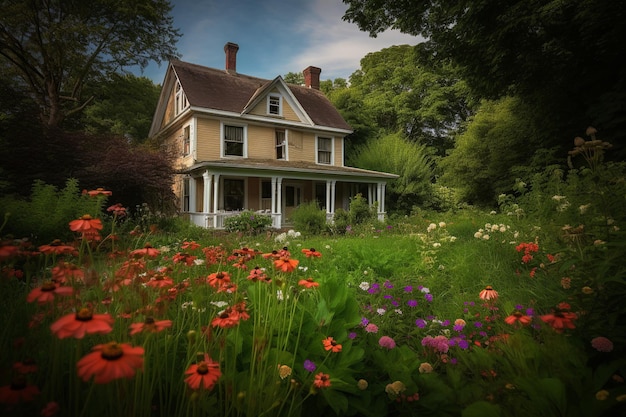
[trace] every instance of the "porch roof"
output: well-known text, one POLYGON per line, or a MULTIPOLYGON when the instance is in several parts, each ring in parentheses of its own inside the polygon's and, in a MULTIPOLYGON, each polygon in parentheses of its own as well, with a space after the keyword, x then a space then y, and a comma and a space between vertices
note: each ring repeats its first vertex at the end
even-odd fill
POLYGON ((351 167, 326 165, 296 161, 289 161, 269 159, 240 159, 234 160, 216 160, 199 162, 181 171, 181 173, 190 174, 205 170, 214 170, 249 175, 269 176, 276 175, 306 178, 315 178, 326 177, 335 178, 339 177, 366 180, 388 181, 398 178, 399 175, 351 167))

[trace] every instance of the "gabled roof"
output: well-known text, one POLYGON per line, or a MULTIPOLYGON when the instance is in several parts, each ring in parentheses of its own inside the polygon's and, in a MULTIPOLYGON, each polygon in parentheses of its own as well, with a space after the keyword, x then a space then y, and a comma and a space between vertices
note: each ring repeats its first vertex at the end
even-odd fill
MULTIPOLYGON (((176 75, 191 107, 210 109, 242 114, 250 101, 259 91, 274 83, 272 81, 246 75, 202 66, 176 60, 170 62, 170 68, 176 75)), ((292 84, 283 83, 283 85, 287 86, 303 110, 314 125, 352 131, 351 127, 327 98, 320 90, 292 84)))

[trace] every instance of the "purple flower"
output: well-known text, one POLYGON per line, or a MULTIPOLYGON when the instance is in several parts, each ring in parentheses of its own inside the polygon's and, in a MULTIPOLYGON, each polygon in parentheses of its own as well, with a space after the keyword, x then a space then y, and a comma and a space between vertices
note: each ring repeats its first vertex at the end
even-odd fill
POLYGON ((460 324, 456 324, 453 326, 453 330, 457 332, 459 332, 463 331, 464 327, 464 325, 460 324))
POLYGON ((413 287, 409 285, 409 286, 404 287, 404 291, 408 293, 412 292, 413 288, 413 287))
POLYGON ((419 303, 415 300, 409 300, 408 302, 407 300, 407 305, 411 307, 416 307, 418 304, 419 303))
POLYGON ((316 369, 316 364, 312 361, 307 359, 307 360, 304 361, 304 368, 309 372, 314 372, 316 369))
POLYGON ((386 280, 384 284, 385 287, 389 289, 393 288, 394 287, 392 283, 388 280, 386 280))
POLYGON ((459 340, 458 342, 458 346, 462 349, 464 350, 468 349, 469 345, 468 341, 466 340, 459 340))
POLYGON ((477 328, 481 328, 483 326, 482 322, 478 321, 477 320, 474 324, 475 327, 477 328))
POLYGON ((377 283, 373 283, 368 290, 368 293, 373 294, 375 294, 379 292, 380 290, 380 285, 377 283))
POLYGON ((361 321, 361 325, 363 326, 367 326, 369 322, 369 321, 366 317, 362 317, 361 321))
POLYGON ((534 310, 533 308, 529 308, 527 309, 526 310, 526 315, 530 316, 534 316, 534 310))
POLYGON ((450 321, 451 320, 448 319, 444 320, 442 323, 441 321, 441 326, 446 327, 449 325, 450 325, 450 321))
POLYGON ((421 328, 425 328, 427 323, 426 322, 424 319, 418 318, 415 323, 417 327, 421 328))
POLYGON ((428 302, 432 302, 433 298, 432 294, 428 293, 427 292, 424 296, 424 297, 428 302))
POLYGON ((383 298, 386 299, 393 299, 393 296, 388 294, 386 295, 384 295, 383 298))
POLYGON ((395 342, 391 337, 387 336, 382 336, 379 340, 379 344, 380 346, 391 350, 392 349, 396 347, 396 343, 395 342))
POLYGON ((355 332, 350 332, 348 336, 351 339, 355 339, 357 337, 357 333, 355 332))

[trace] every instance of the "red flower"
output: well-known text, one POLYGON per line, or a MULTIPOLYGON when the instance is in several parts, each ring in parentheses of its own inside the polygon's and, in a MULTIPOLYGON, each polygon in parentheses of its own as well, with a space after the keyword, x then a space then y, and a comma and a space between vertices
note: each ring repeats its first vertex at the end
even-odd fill
POLYGON ((41 416, 46 417, 52 417, 56 415, 57 415, 60 410, 60 405, 56 402, 52 401, 47 403, 45 407, 41 410, 41 416))
POLYGON ((310 278, 306 278, 308 279, 303 279, 298 282, 298 285, 302 286, 306 288, 311 288, 320 286, 319 285, 319 283, 312 280, 314 279, 310 278))
POLYGON ((334 339, 333 337, 328 337, 322 341, 324 346, 325 350, 330 351, 337 353, 337 352, 341 352, 342 348, 342 345, 337 343, 334 339))
POLYGON ((315 377, 314 382, 313 380, 313 385, 318 388, 326 388, 331 386, 330 376, 329 375, 322 372, 319 372, 315 377))
POLYGON ((194 263, 195 259, 197 259, 197 256, 194 256, 186 253, 178 252, 177 254, 172 257, 173 262, 176 263, 184 263, 188 266, 192 266, 194 263))
POLYGON ((130 336, 142 332, 149 332, 156 333, 161 331, 172 326, 172 320, 166 320, 156 321, 151 317, 146 317, 144 321, 145 322, 133 323, 130 326, 130 336))
POLYGON ((309 248, 311 249, 302 249, 302 251, 301 252, 305 254, 307 258, 314 257, 321 257, 322 255, 321 253, 316 251, 314 248, 309 248))
POLYGON ((278 269, 284 272, 291 272, 296 269, 297 265, 300 264, 298 260, 283 256, 279 258, 274 261, 274 266, 278 269))
POLYGON ((561 333, 565 329, 574 329, 575 327, 573 320, 577 319, 577 315, 572 312, 561 310, 560 309, 551 314, 549 314, 540 316, 541 320, 545 322, 551 326, 556 332, 561 333))
POLYGON ((113 342, 97 345, 92 348, 92 352, 88 354, 78 361, 77 365, 78 375, 83 381, 87 381, 94 377, 95 384, 105 384, 115 379, 124 378, 130 378, 134 376, 137 369, 142 369, 144 360, 143 357, 144 351, 144 347, 134 347, 128 344, 113 342))
POLYGON ((121 218, 126 216, 127 212, 125 207, 123 207, 121 203, 116 203, 116 204, 109 207, 107 209, 108 212, 112 212, 115 217, 121 218))
POLYGON ((208 276, 207 279, 208 284, 215 288, 219 289, 221 287, 225 286, 226 284, 231 282, 231 278, 228 272, 224 272, 220 271, 220 272, 213 273, 208 276))
POLYGON ((15 405, 24 402, 31 402, 40 392, 38 387, 34 385, 28 385, 25 378, 21 375, 15 377, 10 385, 0 387, 0 403, 15 405))
POLYGON ((68 255, 77 256, 78 252, 75 247, 63 244, 59 239, 55 239, 54 241, 49 244, 45 245, 39 246, 38 250, 42 253, 49 255, 68 255))
POLYGON ((21 362, 17 362, 13 364, 13 369, 17 372, 21 374, 35 373, 38 369, 38 367, 36 363, 33 359, 27 359, 21 362))
POLYGON ((57 266, 53 267, 51 271, 53 280, 57 283, 65 283, 68 279, 72 282, 84 282, 85 278, 85 274, 82 268, 74 264, 69 263, 65 262, 59 262, 57 266))
POLYGON ((196 390, 201 388, 207 390, 211 390, 215 385, 217 381, 221 376, 221 372, 219 368, 219 363, 215 362, 205 353, 204 355, 204 359, 195 364, 190 365, 188 369, 185 371, 185 375, 189 375, 185 379, 185 381, 191 389, 196 390))
POLYGON ((143 249, 137 249, 131 252, 130 255, 135 258, 143 258, 141 257, 156 258, 160 253, 160 251, 154 248, 148 243, 146 243, 143 249))
POLYGON ((63 295, 65 296, 73 294, 73 288, 68 286, 62 286, 59 284, 49 281, 42 284, 42 286, 31 290, 27 297, 27 302, 32 302, 36 301, 40 304, 44 304, 53 302, 56 295, 63 295))
POLYGON ((87 334, 106 334, 111 332, 114 319, 108 314, 93 314, 91 309, 87 308, 83 308, 76 313, 72 313, 64 316, 59 319, 50 326, 51 331, 60 339, 71 337, 82 339, 87 334))
POLYGON ((88 232, 92 232, 103 229, 103 226, 100 219, 94 219, 88 214, 84 214, 80 219, 74 220, 69 223, 70 229, 75 232, 81 232, 83 233, 88 232))
POLYGON ((185 249, 194 250, 200 248, 200 245, 194 241, 188 242, 189 241, 184 241, 181 247, 182 249, 187 250, 185 249))
POLYGON ((169 288, 174 286, 174 282, 172 278, 166 276, 159 273, 157 273, 148 280, 144 285, 155 288, 169 288))
POLYGON ((491 286, 486 286, 479 294, 479 298, 483 300, 496 300, 499 296, 498 292, 494 290, 491 286))
POLYGON ((531 323, 532 319, 530 316, 522 314, 521 312, 517 311, 516 311, 509 316, 505 318, 505 323, 506 323, 510 325, 514 325, 518 323, 522 326, 525 326, 531 323))
POLYGON ((231 328, 237 326, 240 318, 239 313, 231 308, 228 308, 219 314, 218 317, 214 318, 211 323, 212 327, 231 328))
POLYGON ((105 190, 102 188, 96 188, 98 189, 94 190, 87 191, 87 193, 90 197, 105 196, 111 196, 113 192, 105 190))
POLYGON ((264 269, 261 268, 257 266, 255 268, 251 270, 247 278, 248 280, 255 281, 264 281, 268 282, 272 281, 266 276, 264 269))

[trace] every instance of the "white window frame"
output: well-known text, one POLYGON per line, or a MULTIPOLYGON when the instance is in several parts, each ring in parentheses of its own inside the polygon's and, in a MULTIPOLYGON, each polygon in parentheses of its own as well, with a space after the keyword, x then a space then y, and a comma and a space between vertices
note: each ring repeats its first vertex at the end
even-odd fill
POLYGON ((267 110, 266 110, 268 115, 278 116, 282 116, 283 114, 282 110, 283 106, 282 96, 277 94, 269 94, 267 98, 267 110), (277 112, 272 112, 273 107, 277 109, 277 112))
POLYGON ((330 165, 334 165, 334 137, 324 136, 316 136, 315 148, 316 162, 317 164, 330 165), (320 149, 320 139, 326 139, 330 140, 330 150, 320 149), (329 162, 325 162, 321 160, 320 156, 320 152, 329 152, 329 162))
POLYGON ((183 156, 187 156, 191 154, 191 125, 187 125, 183 127, 182 142, 182 154, 183 156))
POLYGON ((288 148, 287 129, 275 129, 275 139, 276 155, 276 159, 279 160, 288 160, 288 148), (277 135, 281 130, 283 134, 283 140, 281 144, 278 143, 278 139, 277 135), (278 149, 282 147, 282 158, 278 158, 278 149))
POLYGON ((185 94, 179 81, 177 81, 176 84, 175 107, 175 114, 176 116, 182 113, 189 105, 188 101, 185 94))
POLYGON ((221 157, 226 158, 247 158, 248 155, 247 150, 248 146, 247 145, 248 142, 247 137, 247 125, 240 124, 234 123, 228 123, 222 122, 220 128, 220 139, 221 157), (242 128, 243 132, 243 144, 242 155, 234 155, 226 154, 226 142, 225 135, 226 127, 242 128))

